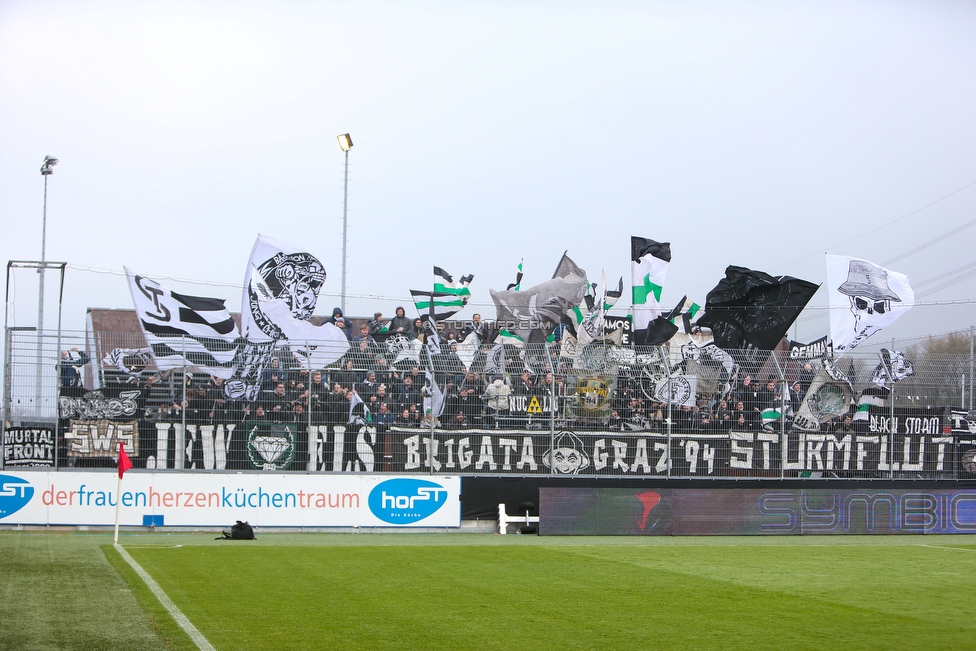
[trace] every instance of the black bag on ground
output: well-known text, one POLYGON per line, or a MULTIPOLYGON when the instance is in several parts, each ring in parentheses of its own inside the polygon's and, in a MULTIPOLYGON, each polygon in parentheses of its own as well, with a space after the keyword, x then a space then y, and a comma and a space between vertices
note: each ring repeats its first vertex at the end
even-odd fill
POLYGON ((215 538, 218 540, 225 539, 244 540, 251 540, 255 539, 253 528, 248 522, 237 521, 231 528, 231 532, 225 531, 222 532, 222 536, 215 538))

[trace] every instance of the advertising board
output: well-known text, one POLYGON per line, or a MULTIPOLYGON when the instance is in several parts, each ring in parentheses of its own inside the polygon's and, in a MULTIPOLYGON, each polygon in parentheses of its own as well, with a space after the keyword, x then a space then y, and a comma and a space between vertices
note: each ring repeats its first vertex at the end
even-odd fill
POLYGON ((460 527, 460 477, 452 476, 333 475, 252 473, 227 474, 127 472, 122 483, 121 494, 117 499, 118 478, 115 472, 13 471, 0 473, 0 524, 113 526, 118 498, 121 526, 225 526, 238 520, 267 527, 460 527))

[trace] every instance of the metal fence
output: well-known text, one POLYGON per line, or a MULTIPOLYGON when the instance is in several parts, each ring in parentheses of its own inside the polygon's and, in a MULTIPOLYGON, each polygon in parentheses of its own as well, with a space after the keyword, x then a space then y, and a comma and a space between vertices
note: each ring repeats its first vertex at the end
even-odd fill
POLYGON ((188 366, 159 373, 140 333, 43 332, 8 329, 5 348, 3 462, 5 468, 111 467, 123 440, 137 468, 210 471, 446 473, 468 475, 557 475, 684 478, 841 478, 950 480, 976 478, 976 413, 973 408, 973 358, 969 355, 927 354, 904 359, 853 353, 832 361, 809 351, 724 351, 693 335, 680 336, 665 347, 634 348, 605 341, 581 347, 564 342, 520 346, 444 336, 440 354, 431 358, 417 340, 356 341, 340 360, 325 368, 304 369, 287 345, 278 345, 263 365, 260 392, 253 401, 230 397, 225 381, 188 366))

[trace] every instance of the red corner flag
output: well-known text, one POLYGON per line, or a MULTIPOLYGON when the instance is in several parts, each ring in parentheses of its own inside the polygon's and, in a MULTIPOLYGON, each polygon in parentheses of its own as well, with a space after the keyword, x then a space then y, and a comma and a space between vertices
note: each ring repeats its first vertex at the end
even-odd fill
POLYGON ((118 472, 119 478, 121 480, 125 472, 133 467, 132 463, 124 449, 124 442, 120 440, 119 445, 118 472))

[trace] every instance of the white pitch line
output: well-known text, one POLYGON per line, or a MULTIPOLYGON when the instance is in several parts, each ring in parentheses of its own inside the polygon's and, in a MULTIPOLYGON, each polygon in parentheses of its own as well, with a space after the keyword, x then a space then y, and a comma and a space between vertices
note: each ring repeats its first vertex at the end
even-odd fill
POLYGON ((177 623, 187 634, 201 651, 217 651, 203 635, 178 608, 148 573, 125 551, 121 545, 116 545, 115 548, 146 584, 159 601, 177 623))
POLYGON ((967 548, 961 547, 955 547, 945 546, 926 544, 921 544, 920 546, 932 548, 944 549, 948 550, 959 551, 976 552, 976 549, 967 548))

